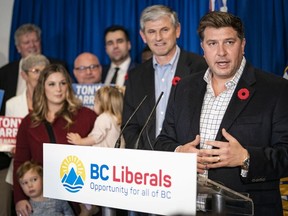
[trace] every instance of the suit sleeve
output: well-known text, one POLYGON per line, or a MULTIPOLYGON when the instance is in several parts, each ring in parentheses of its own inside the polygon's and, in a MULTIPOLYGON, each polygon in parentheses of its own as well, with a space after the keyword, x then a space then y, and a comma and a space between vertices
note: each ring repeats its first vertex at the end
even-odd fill
MULTIPOLYGON (((135 115, 127 125, 123 133, 126 145, 125 148, 132 149, 133 149, 141 129, 135 115)), ((133 81, 131 81, 130 76, 127 81, 127 84, 124 99, 123 115, 122 128, 126 123, 136 108, 133 97, 132 87, 133 81)))
POLYGON ((167 107, 165 118, 163 124, 162 130, 158 137, 157 138, 154 146, 155 150, 168 151, 174 151, 180 144, 177 139, 177 135, 175 119, 174 112, 176 108, 175 104, 177 104, 178 103, 174 101, 177 96, 177 88, 176 88, 174 97, 170 99, 169 103, 167 107))
MULTIPOLYGON (((257 182, 273 180, 288 176, 288 112, 288 102, 287 98, 288 86, 288 81, 283 85, 278 85, 279 93, 276 97, 275 101, 274 108, 271 112, 272 118, 271 116, 270 126, 263 121, 266 124, 261 126, 268 131, 265 132, 271 136, 270 140, 267 140, 270 145, 264 145, 258 142, 256 145, 252 144, 247 147, 247 149, 250 154, 250 164, 249 168, 248 177, 243 180, 250 182, 257 182)), ((258 140, 261 140, 260 136, 258 140)))

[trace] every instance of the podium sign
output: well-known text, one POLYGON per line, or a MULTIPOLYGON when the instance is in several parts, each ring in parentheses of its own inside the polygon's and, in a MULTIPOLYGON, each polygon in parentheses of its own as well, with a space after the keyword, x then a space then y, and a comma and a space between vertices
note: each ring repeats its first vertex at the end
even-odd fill
POLYGON ((183 214, 188 215, 196 215, 196 187, 197 183, 196 174, 196 154, 188 154, 169 152, 137 150, 125 149, 103 148, 84 146, 77 146, 57 144, 44 144, 43 163, 44 161, 44 196, 47 197, 97 205, 109 207, 156 214, 169 215, 183 214))

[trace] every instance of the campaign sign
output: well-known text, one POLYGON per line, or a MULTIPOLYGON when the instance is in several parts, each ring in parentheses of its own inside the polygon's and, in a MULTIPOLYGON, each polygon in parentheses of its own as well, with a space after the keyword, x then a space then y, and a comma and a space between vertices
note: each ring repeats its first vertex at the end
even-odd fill
POLYGON ((73 83, 72 86, 77 98, 79 98, 82 102, 84 104, 82 105, 91 109, 93 109, 94 105, 94 99, 95 93, 98 89, 102 87, 103 85, 102 83, 96 84, 79 84, 73 83))
POLYGON ((22 120, 22 118, 16 117, 12 117, 0 116, 0 151, 7 152, 5 151, 9 152, 14 146, 15 148, 16 141, 16 137, 18 130, 19 127, 22 120))
POLYGON ((166 215, 174 215, 178 214, 187 215, 196 215, 196 154, 190 153, 184 153, 122 149, 93 147, 89 146, 80 146, 45 143, 43 156, 44 172, 44 196, 47 197, 103 206, 134 211, 166 215))

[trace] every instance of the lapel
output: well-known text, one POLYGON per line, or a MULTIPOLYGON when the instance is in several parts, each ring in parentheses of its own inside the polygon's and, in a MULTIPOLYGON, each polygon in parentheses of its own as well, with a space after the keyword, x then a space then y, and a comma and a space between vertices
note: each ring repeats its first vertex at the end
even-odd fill
POLYGON ((141 74, 143 83, 143 89, 144 93, 148 95, 148 102, 149 106, 148 108, 150 111, 146 110, 149 112, 151 111, 153 107, 155 104, 155 84, 154 71, 152 59, 150 59, 143 65, 141 74))
POLYGON ((187 105, 188 109, 187 110, 187 119, 190 119, 190 124, 187 136, 191 140, 195 139, 195 135, 200 134, 200 118, 204 96, 206 92, 207 83, 204 81, 203 77, 205 73, 205 72, 201 73, 200 73, 195 76, 192 77, 194 78, 192 81, 190 85, 192 86, 191 90, 189 94, 185 100, 190 102, 187 105), (190 111, 193 110, 193 112, 190 111))
POLYGON ((226 111, 220 126, 218 133, 216 137, 216 140, 221 140, 222 136, 221 129, 224 128, 228 131, 231 126, 235 121, 239 115, 247 105, 252 98, 254 93, 255 93, 255 85, 253 85, 256 81, 255 75, 253 67, 246 63, 243 73, 236 87, 226 111), (249 92, 249 96, 246 100, 241 100, 238 96, 238 91, 243 88, 248 90, 249 92))
POLYGON ((189 64, 187 58, 187 53, 185 51, 181 50, 180 49, 180 54, 176 69, 175 76, 180 76, 178 77, 183 78, 191 73, 190 71, 191 71, 189 67, 188 66, 189 64))

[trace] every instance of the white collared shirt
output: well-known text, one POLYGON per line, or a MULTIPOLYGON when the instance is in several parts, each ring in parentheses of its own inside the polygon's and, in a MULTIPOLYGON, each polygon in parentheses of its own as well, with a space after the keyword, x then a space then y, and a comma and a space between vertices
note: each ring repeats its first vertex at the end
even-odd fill
POLYGON ((118 66, 113 63, 111 63, 111 64, 106 77, 104 85, 110 85, 112 79, 115 72, 115 68, 117 67, 119 68, 118 73, 116 80, 115 85, 122 86, 124 86, 126 74, 127 74, 131 60, 130 55, 122 64, 118 65, 118 66))
POLYGON ((171 60, 167 64, 163 65, 158 64, 156 60, 155 56, 153 56, 153 66, 155 71, 154 75, 155 79, 155 95, 156 101, 162 91, 164 93, 156 109, 156 137, 160 134, 165 116, 167 106, 171 89, 172 85, 172 81, 175 75, 178 62, 180 54, 180 49, 177 45, 176 47, 176 51, 174 55, 171 60))
MULTIPOLYGON (((205 142, 209 140, 210 141, 214 141, 216 137, 219 130, 220 125, 229 103, 244 69, 246 62, 245 56, 243 58, 241 64, 239 68, 235 74, 233 78, 225 83, 226 90, 222 92, 216 97, 212 85, 212 78, 210 70, 208 68, 204 76, 204 79, 207 83, 207 87, 202 106, 200 121, 200 138, 201 136, 200 147, 202 149, 210 149, 213 147, 205 144, 205 142)), ((208 175, 208 171, 206 170, 204 175, 208 175)))

